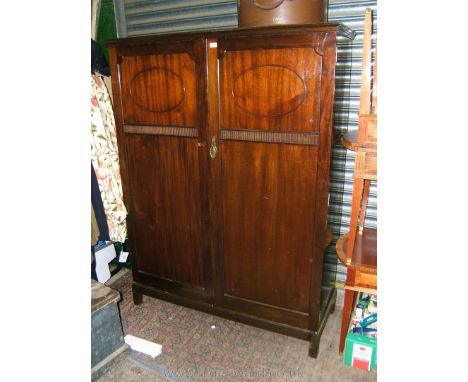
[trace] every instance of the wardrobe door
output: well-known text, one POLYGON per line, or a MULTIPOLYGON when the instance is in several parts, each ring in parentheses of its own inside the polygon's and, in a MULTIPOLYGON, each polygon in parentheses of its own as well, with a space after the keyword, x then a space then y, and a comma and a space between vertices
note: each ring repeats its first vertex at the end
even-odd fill
POLYGON ((318 37, 305 37, 282 36, 229 39, 220 39, 218 43, 220 122, 219 128, 222 189, 220 199, 222 211, 223 305, 231 309, 302 328, 308 328, 311 297, 311 279, 321 277, 321 270, 315 271, 317 255, 315 245, 317 240, 315 220, 319 159, 322 55, 317 52, 318 37))
POLYGON ((205 225, 202 217, 206 215, 205 207, 207 203, 199 141, 204 137, 204 98, 206 83, 202 74, 206 64, 203 40, 153 44, 139 47, 123 46, 116 52, 119 77, 121 117, 119 139, 125 152, 120 154, 125 160, 126 176, 125 181, 129 204, 130 235, 133 246, 133 264, 134 281, 158 289, 201 300, 209 300, 212 287, 209 258, 206 254, 205 225))

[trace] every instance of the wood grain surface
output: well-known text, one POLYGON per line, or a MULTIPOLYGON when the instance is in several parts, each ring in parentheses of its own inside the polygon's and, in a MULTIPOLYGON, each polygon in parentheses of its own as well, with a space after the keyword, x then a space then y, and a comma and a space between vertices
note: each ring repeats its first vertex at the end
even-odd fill
POLYGON ((125 39, 109 43, 115 100, 117 131, 132 253, 134 303, 142 303, 142 294, 159 297, 209 312, 311 340, 310 354, 316 357, 320 337, 327 318, 334 308, 336 291, 332 288, 325 294, 322 287, 323 257, 328 241, 327 229, 328 187, 332 138, 334 83, 336 52, 336 35, 342 28, 337 24, 315 25, 183 34, 125 39))

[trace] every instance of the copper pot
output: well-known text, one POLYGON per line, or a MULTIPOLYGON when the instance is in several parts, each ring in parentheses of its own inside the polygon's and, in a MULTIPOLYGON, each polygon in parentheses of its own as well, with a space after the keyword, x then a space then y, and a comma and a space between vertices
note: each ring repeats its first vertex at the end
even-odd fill
POLYGON ((247 27, 286 24, 304 24, 326 22, 327 16, 328 0, 238 0, 238 7, 239 27, 247 27))

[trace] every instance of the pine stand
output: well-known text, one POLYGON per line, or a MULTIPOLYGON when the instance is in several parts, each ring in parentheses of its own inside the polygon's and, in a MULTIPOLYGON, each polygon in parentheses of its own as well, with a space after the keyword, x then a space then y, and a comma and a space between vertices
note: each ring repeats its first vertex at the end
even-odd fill
POLYGON ((364 223, 370 184, 372 180, 377 180, 377 116, 376 112, 377 100, 377 56, 375 52, 373 78, 371 73, 372 63, 371 50, 372 20, 372 12, 368 8, 365 15, 365 23, 360 100, 359 124, 358 130, 349 132, 343 137, 342 142, 346 148, 355 152, 355 164, 350 226, 349 232, 341 237, 337 242, 336 248, 339 260, 347 267, 347 277, 345 285, 345 294, 340 339, 339 352, 343 353, 346 336, 349 326, 353 304, 359 292, 365 292, 373 294, 377 294, 377 230, 364 227, 364 223))

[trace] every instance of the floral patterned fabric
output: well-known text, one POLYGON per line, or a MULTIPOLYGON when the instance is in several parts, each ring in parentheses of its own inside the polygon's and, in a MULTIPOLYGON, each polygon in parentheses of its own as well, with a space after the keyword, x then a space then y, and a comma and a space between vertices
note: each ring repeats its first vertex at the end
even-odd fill
POLYGON ((98 76, 91 75, 91 132, 92 136, 91 145, 91 159, 96 175, 107 219, 110 239, 116 242, 124 242, 127 234, 126 221, 127 210, 124 205, 119 164, 117 141, 113 109, 108 91, 102 79, 98 76))

